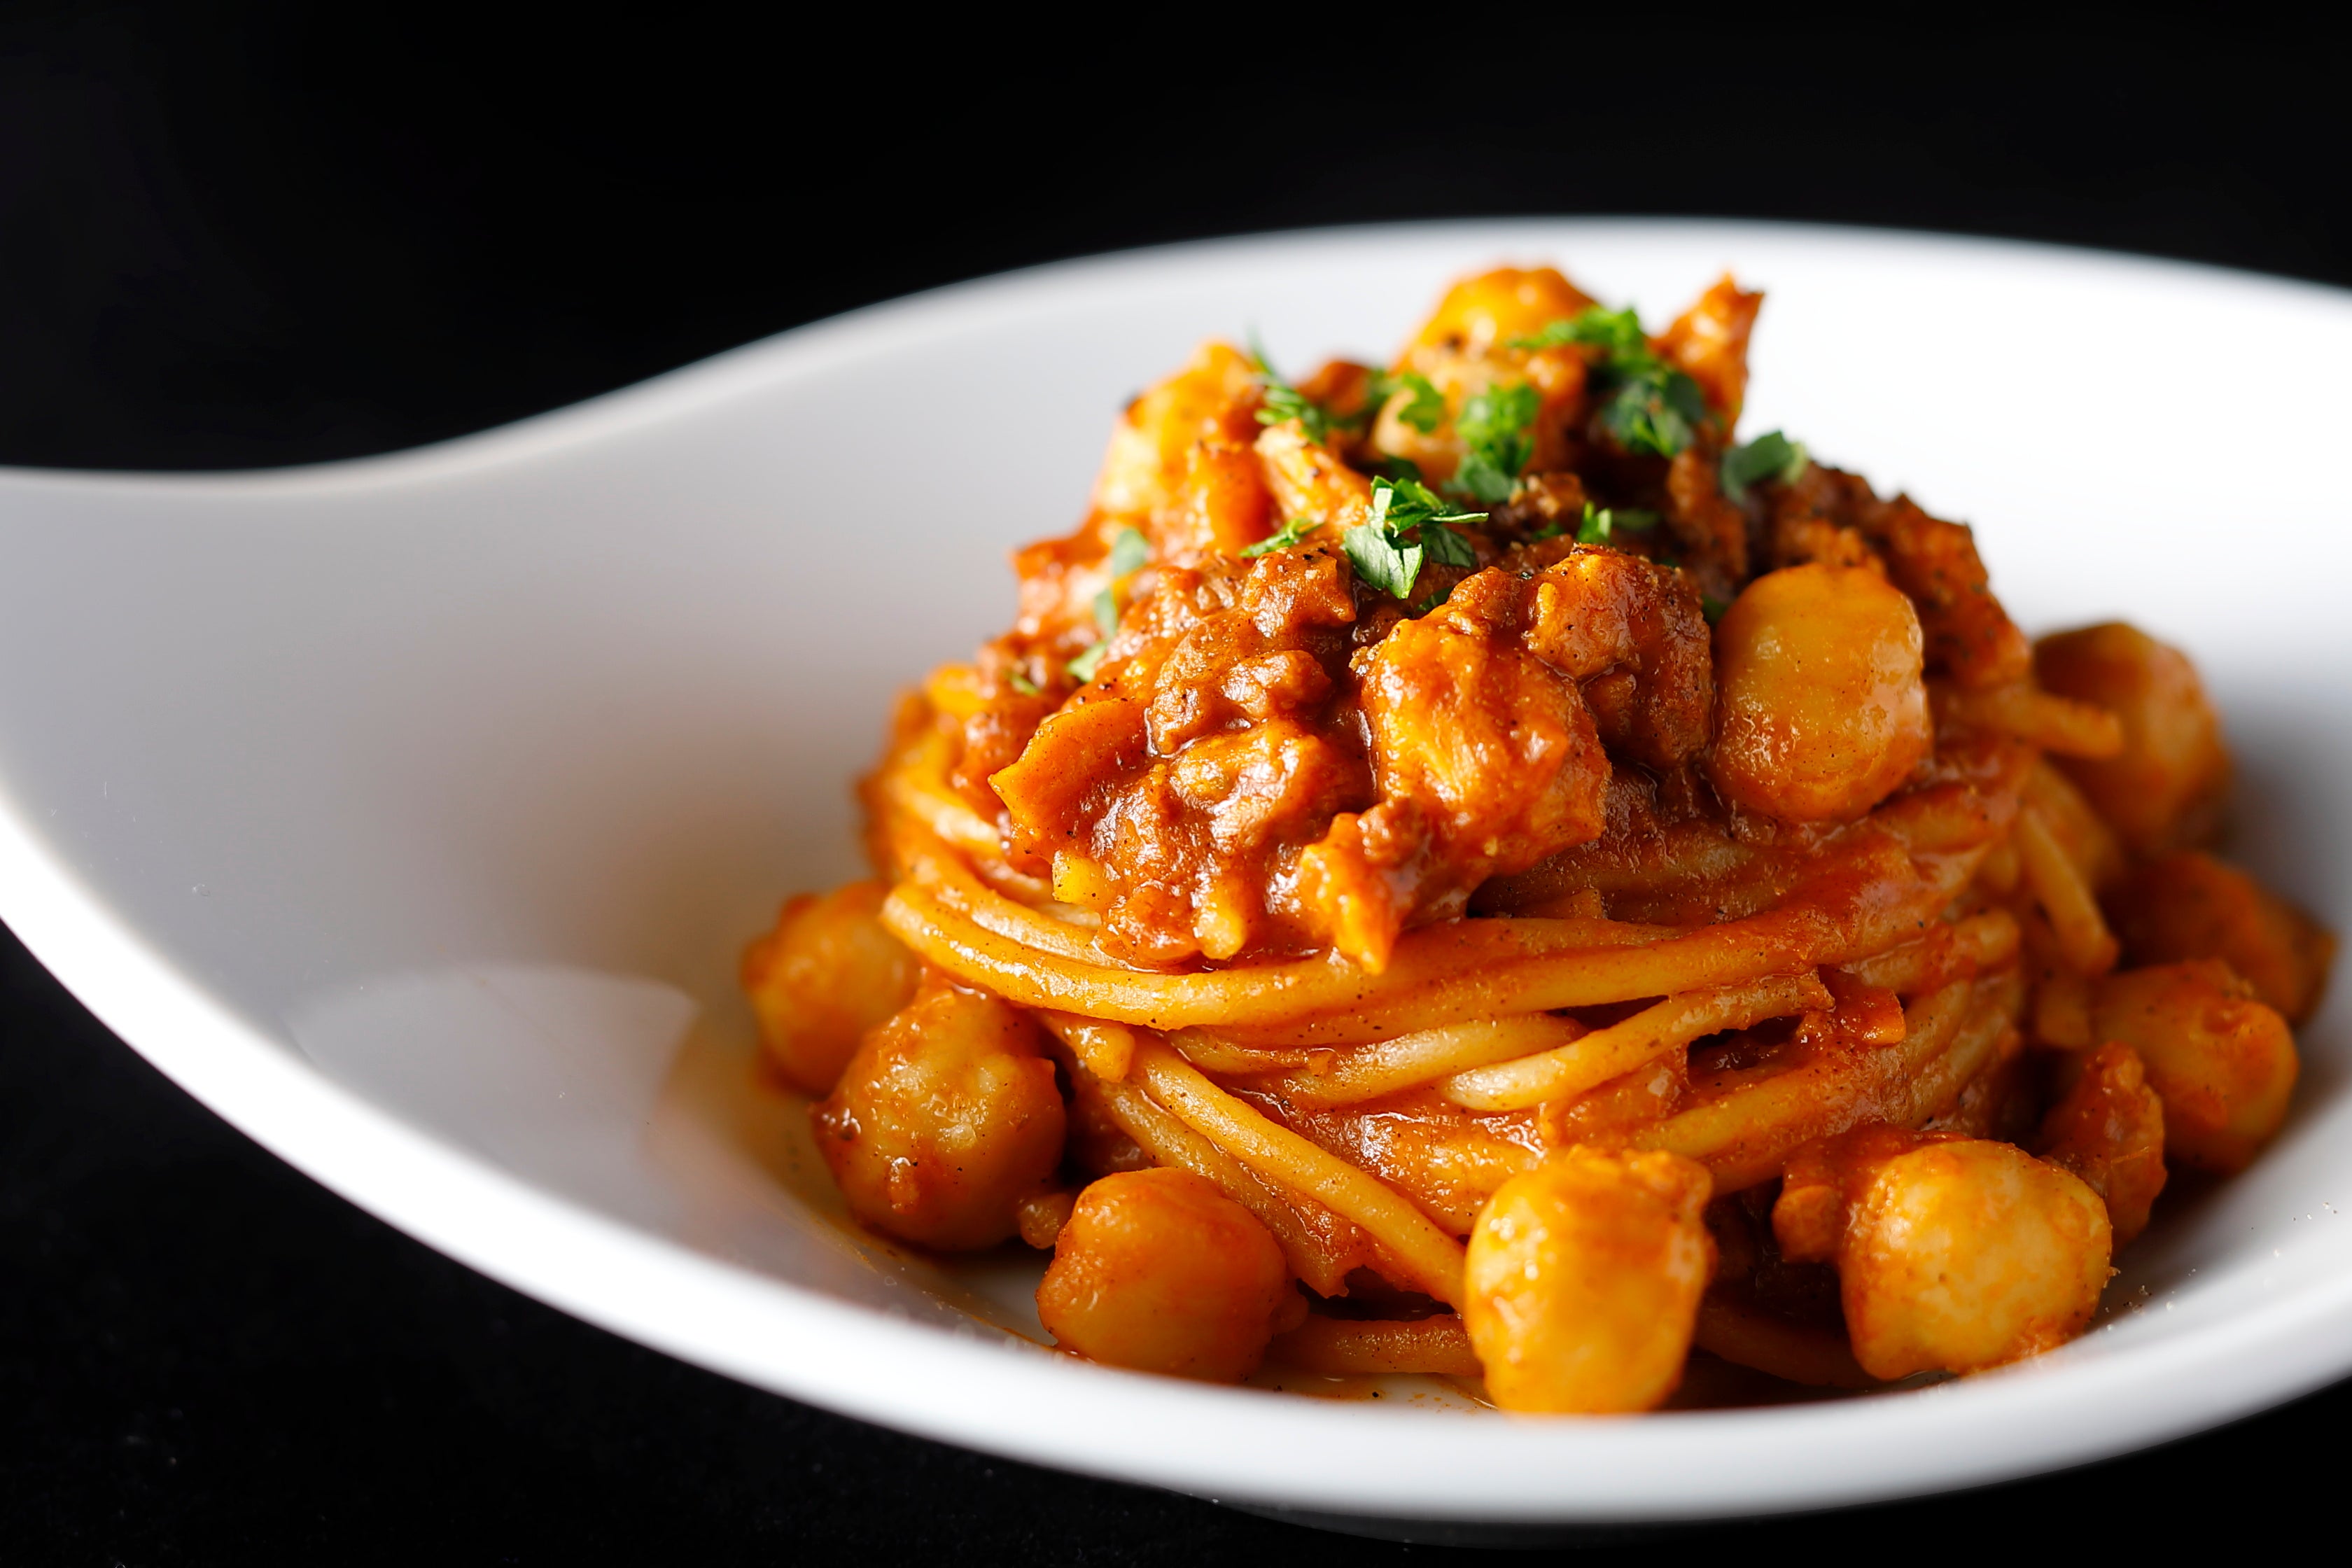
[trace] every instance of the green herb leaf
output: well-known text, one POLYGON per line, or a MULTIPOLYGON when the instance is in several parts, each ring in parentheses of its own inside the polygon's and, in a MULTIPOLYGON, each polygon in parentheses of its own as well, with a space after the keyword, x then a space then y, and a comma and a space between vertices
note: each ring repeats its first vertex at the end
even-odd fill
POLYGON ((1489 454, 1474 451, 1466 454, 1457 468, 1452 483, 1453 488, 1480 500, 1498 503, 1509 499, 1517 475, 1489 454))
POLYGON ((1595 509, 1590 501, 1585 503, 1581 521, 1575 536, 1577 543, 1588 545, 1608 544, 1616 531, 1645 531, 1656 526, 1660 515, 1644 508, 1595 509))
POLYGON ((1424 550, 1420 542, 1403 543, 1375 524, 1363 524, 1349 529, 1342 537, 1341 545, 1359 576, 1370 585, 1402 600, 1409 595, 1423 564, 1424 550))
POLYGON ((1267 386, 1255 416, 1259 423, 1271 426, 1297 418, 1310 439, 1319 442, 1328 439, 1330 421, 1323 408, 1286 384, 1275 384, 1267 386))
POLYGON ((1727 603, 1711 595, 1701 594, 1701 605, 1704 616, 1710 626, 1717 624, 1727 612, 1729 606, 1727 603))
POLYGON ((1262 401, 1255 416, 1259 424, 1272 426, 1295 418, 1300 421, 1310 439, 1320 442, 1328 439, 1332 423, 1328 412, 1274 371, 1254 332, 1249 338, 1248 359, 1261 386, 1262 401))
POLYGON ((1745 500, 1748 488, 1768 479, 1789 484, 1802 475, 1810 460, 1803 444, 1790 442, 1777 429, 1727 452, 1721 461, 1720 477, 1722 491, 1736 503, 1745 500))
POLYGON ((1320 525, 1314 518, 1297 517, 1290 520, 1275 534, 1242 549, 1239 553, 1244 558, 1253 559, 1296 546, 1320 525))
POLYGON ((1628 453, 1672 458, 1689 446, 1707 415, 1704 395, 1693 379, 1658 356, 1643 333, 1637 312, 1630 308, 1612 311, 1595 304, 1570 320, 1554 321, 1535 335, 1509 341, 1513 348, 1540 349, 1575 343, 1601 351, 1594 374, 1598 389, 1607 394, 1601 407, 1601 425, 1628 453))
POLYGON ((1008 683, 1013 691, 1022 696, 1032 697, 1041 695, 1041 688, 1023 671, 1017 668, 1009 673, 1008 683))
POLYGON ((1425 522, 1446 524, 1484 521, 1489 513, 1454 509, 1418 479, 1381 478, 1371 480, 1372 523, 1392 533, 1414 529, 1425 522))
POLYGON ((1433 591, 1423 599, 1412 605, 1411 612, 1416 617, 1426 615, 1447 601, 1455 584, 1448 584, 1433 591))
POLYGON ((1704 397, 1696 383, 1685 374, 1656 361, 1635 371, 1615 375, 1617 384, 1601 409, 1602 426, 1629 454, 1674 458, 1691 444, 1706 414, 1704 397))
POLYGON ((1411 398, 1397 412, 1401 421, 1425 435, 1433 432, 1446 416, 1446 407, 1444 396, 1423 374, 1407 371, 1399 376, 1381 376, 1374 381, 1374 405, 1384 405, 1399 391, 1411 392, 1411 398))
POLYGON ((1588 306, 1574 318, 1553 320, 1533 335, 1507 340, 1507 347, 1533 351, 1573 344, 1599 348, 1611 356, 1648 353, 1648 345, 1635 310, 1631 307, 1613 311, 1596 304, 1588 306))
POLYGON ((1381 474, 1389 478, 1421 482, 1423 477, 1419 466, 1410 459, 1400 457, 1389 456, 1381 458, 1377 466, 1381 474))
POLYGON ((1576 321, 1563 318, 1551 321, 1535 333, 1506 340, 1505 346, 1509 349, 1534 352, 1562 346, 1576 342, 1576 321))
POLYGON ((1126 577, 1139 570, 1149 562, 1150 546, 1145 536, 1133 527, 1123 527, 1116 536, 1108 556, 1109 570, 1115 579, 1126 577))
POLYGON ((1455 510, 1418 480, 1376 478, 1372 482, 1371 520, 1346 531, 1341 545, 1360 579, 1398 599, 1407 599, 1425 560, 1433 559, 1449 564, 1475 565, 1475 552, 1446 525, 1484 521, 1487 513, 1455 510))
POLYGON ((1090 682, 1108 650, 1108 643, 1107 639, 1096 643, 1067 661, 1065 668, 1068 674, 1082 684, 1090 682))
POLYGON ((1432 522, 1420 529, 1420 537, 1429 560, 1443 565, 1475 567, 1477 563, 1476 553, 1469 542, 1453 529, 1432 522))
POLYGON ((1107 562, 1113 582, 1097 594, 1091 604, 1092 615, 1103 637, 1107 638, 1116 631, 1121 613, 1120 588, 1125 580, 1149 563, 1150 545, 1144 535, 1132 527, 1125 527, 1116 535, 1107 562))
POLYGON ((1492 504, 1507 500, 1518 476, 1534 452, 1530 428, 1540 407, 1540 393, 1531 384, 1522 383, 1506 386, 1490 386, 1468 397, 1455 425, 1465 452, 1453 482, 1455 489, 1492 504))

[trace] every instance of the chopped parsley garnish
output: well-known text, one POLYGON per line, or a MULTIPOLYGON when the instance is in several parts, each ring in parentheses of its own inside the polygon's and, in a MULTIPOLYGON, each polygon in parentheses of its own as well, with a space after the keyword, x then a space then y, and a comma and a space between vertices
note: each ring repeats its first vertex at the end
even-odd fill
POLYGON ((1425 435, 1433 432, 1446 416, 1446 407, 1444 396, 1423 374, 1407 371, 1399 375, 1375 374, 1367 399, 1367 407, 1374 409, 1383 406, 1401 390, 1412 395, 1397 412, 1401 421, 1425 435))
POLYGON ((1721 461, 1720 479, 1723 493, 1736 502, 1744 501, 1749 487, 1770 479, 1788 484, 1801 476, 1810 460, 1804 445, 1789 441, 1781 432, 1774 430, 1726 452, 1721 461))
POLYGON ((1109 571, 1115 579, 1123 578, 1141 569, 1150 560, 1150 544, 1145 536, 1133 527, 1123 527, 1115 538, 1108 556, 1109 571))
POLYGON ((1633 308, 1612 311, 1596 304, 1589 306, 1573 318, 1555 320, 1532 335, 1508 340, 1507 346, 1514 349, 1538 350, 1574 344, 1601 349, 1609 356, 1644 354, 1650 351, 1636 311, 1633 308))
POLYGON ((1426 525, 1484 521, 1488 513, 1454 509, 1423 484, 1414 480, 1377 478, 1372 480, 1371 522, 1393 533, 1426 525))
POLYGON ((1423 373, 1409 371, 1395 374, 1374 371, 1368 379, 1360 405, 1351 414, 1340 414, 1306 395, 1275 371, 1253 334, 1247 358, 1261 387, 1261 405, 1255 417, 1265 426, 1297 419, 1312 440, 1328 441, 1335 429, 1356 430, 1365 426, 1400 392, 1411 395, 1398 411, 1399 419, 1425 435, 1433 432, 1447 416, 1444 396, 1423 373))
POLYGON ((1261 387, 1261 405, 1255 416, 1260 424, 1271 426, 1297 418, 1301 423, 1310 439, 1319 442, 1328 440, 1334 421, 1328 411, 1275 372, 1253 332, 1249 342, 1248 360, 1261 387))
POLYGON ((1604 403, 1601 413, 1603 426, 1629 454, 1673 458, 1689 446, 1706 417, 1705 400, 1696 383, 1681 372, 1654 362, 1652 367, 1622 380, 1604 403))
POLYGON ((1097 593, 1090 605, 1101 639, 1065 666, 1080 682, 1089 681, 1110 637, 1117 632, 1121 614, 1119 584, 1149 563, 1150 543, 1143 534, 1129 526, 1116 535, 1107 561, 1113 581, 1097 593))
POLYGON ((1296 418, 1301 423, 1310 439, 1319 442, 1328 440, 1331 423, 1329 416, 1322 407, 1286 383, 1269 379, 1265 385, 1261 405, 1256 414, 1257 422, 1265 425, 1278 424, 1296 418))
POLYGON ((1294 547, 1302 542, 1320 525, 1316 519, 1306 517, 1289 519, 1276 533, 1244 548, 1240 552, 1243 557, 1254 559, 1294 547))
POLYGON ((1455 566, 1476 566, 1477 557, 1468 541, 1452 528, 1432 524, 1421 529, 1421 538, 1428 559, 1439 564, 1455 566))
POLYGON ((1505 346, 1509 349, 1534 352, 1562 346, 1579 341, 1575 335, 1578 320, 1556 319, 1534 333, 1506 340, 1505 346))
POLYGON ((1491 505, 1507 500, 1518 476, 1533 454, 1533 440, 1529 432, 1540 405, 1540 395, 1532 384, 1486 387, 1468 398, 1454 426, 1465 449, 1451 487, 1491 505))
POLYGON ((1588 545, 1608 545, 1618 528, 1632 531, 1645 531, 1658 523, 1658 514, 1643 509, 1597 509, 1587 500, 1575 538, 1577 543, 1588 545))
POLYGON ((1633 309, 1612 311, 1594 304, 1574 318, 1552 321, 1536 334, 1508 341, 1510 348, 1538 349, 1574 343, 1601 351, 1594 368, 1597 388, 1605 395, 1601 409, 1601 425, 1627 453, 1673 458, 1689 446, 1707 415, 1704 396, 1696 382, 1658 356, 1650 345, 1633 309))
POLYGON ((1408 599, 1425 560, 1433 559, 1443 564, 1474 565, 1476 558, 1469 543, 1448 525, 1484 521, 1487 513, 1454 510, 1425 486, 1412 479, 1374 479, 1370 521, 1347 530, 1340 543, 1356 572, 1367 584, 1399 599, 1408 599))
POLYGON ((1031 697, 1041 695, 1041 688, 1023 671, 1017 668, 1009 673, 1008 683, 1015 693, 1023 696, 1031 697))
POLYGON ((1368 524, 1348 530, 1341 545, 1359 576, 1372 586, 1402 600, 1409 595, 1422 567, 1424 552, 1420 542, 1406 544, 1368 524))
POLYGON ((1718 622, 1727 612, 1729 606, 1727 603, 1711 595, 1702 593, 1700 597, 1702 611, 1706 620, 1711 626, 1718 622))

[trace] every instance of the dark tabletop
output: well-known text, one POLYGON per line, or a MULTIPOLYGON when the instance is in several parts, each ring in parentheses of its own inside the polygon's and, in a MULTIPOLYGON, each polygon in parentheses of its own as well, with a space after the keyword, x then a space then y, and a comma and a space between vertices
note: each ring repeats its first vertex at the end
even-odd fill
MULTIPOLYGON (((1531 213, 1675 213, 1804 218, 1972 231, 2137 249, 2352 283, 2351 114, 2315 41, 2136 21, 2121 28, 1812 36, 1767 13, 1717 32, 1661 15, 1613 39, 1564 8, 1421 13, 1401 35, 1328 11, 1152 11, 1167 37, 1053 69, 1002 54, 1043 46, 1003 19, 952 37, 899 20, 854 38, 789 31, 793 15, 649 7, 625 32, 597 33, 586 11, 513 37, 454 25, 379 28, 336 7, 16 6, 0 11, 0 463, 92 468, 227 468, 312 461, 416 445, 570 402, 840 309, 1009 266, 1173 238, 1377 218, 1531 213)), ((1196 1563, 1258 1547, 1309 1563, 1447 1552, 1349 1541, 1155 1492, 1066 1477, 904 1437, 751 1390, 589 1328, 471 1273, 334 1197, 224 1125, 118 1041, 0 931, 0 1563, 735 1563, 847 1553, 973 1561, 1196 1563)), ((1600 1555, 1772 1545, 1848 1552, 2087 1551, 2117 1562, 2222 1531, 2244 1549, 2332 1525, 2352 1384, 2216 1433, 2101 1467, 1953 1499, 1600 1546, 1600 1555)), ((2036 388, 2034 344, 2017 344, 2021 383, 2052 417, 2100 387, 2036 388)))

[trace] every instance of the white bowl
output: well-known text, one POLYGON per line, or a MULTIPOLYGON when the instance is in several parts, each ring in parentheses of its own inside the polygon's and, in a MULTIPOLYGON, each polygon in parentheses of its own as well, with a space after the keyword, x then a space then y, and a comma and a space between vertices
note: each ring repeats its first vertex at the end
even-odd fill
POLYGON ((2251 1173, 2181 1207, 2132 1252, 2102 1328, 2030 1365, 1917 1392, 1825 1404, 1602 1421, 1507 1419, 1439 1397, 1341 1401, 1194 1385, 1076 1364, 1021 1341, 1033 1268, 1010 1258, 949 1272, 848 1230, 795 1142, 796 1108, 749 1085, 733 957, 783 893, 854 872, 850 780, 874 752, 892 693, 1008 618, 1007 548, 1074 522, 1115 409, 1205 335, 1261 328, 1280 363, 1392 346, 1453 274, 1507 258, 1557 260, 1588 288, 1664 318, 1727 266, 1768 289, 1748 430, 1784 427, 1818 454, 1977 524, 2000 591, 2030 629, 2126 616, 2192 650, 2217 690, 2242 762, 2240 853, 2340 926, 2352 909, 2350 496, 2340 458, 2352 299, 2314 287, 2144 260, 1945 238, 1745 225, 1551 221, 1357 230, 1210 244, 1069 264, 951 289, 806 328, 582 406, 427 450, 306 470, 194 479, 0 473, 0 915, 119 1034, 235 1125, 335 1190, 482 1271, 616 1331, 765 1387, 903 1429, 1035 1461, 1241 1502, 1330 1514, 1525 1523, 1685 1519, 1846 1503, 1990 1481, 2152 1444, 2280 1401, 2352 1370, 2352 1064, 2341 1004, 2305 1034, 2305 1078, 2289 1128, 2251 1173))

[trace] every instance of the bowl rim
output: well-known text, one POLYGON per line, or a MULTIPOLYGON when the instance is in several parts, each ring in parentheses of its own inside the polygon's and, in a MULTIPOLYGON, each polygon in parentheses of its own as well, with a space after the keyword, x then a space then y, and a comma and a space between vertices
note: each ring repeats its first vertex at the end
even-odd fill
MULTIPOLYGON (((865 1420, 1038 1464, 1225 1500, 1381 1518, 1552 1523, 1693 1520, 1819 1509, 1971 1487, 2107 1458, 2225 1422, 2323 1385, 2352 1369, 2352 1275, 2307 1281, 2225 1318, 2094 1358, 2061 1351, 2013 1368, 1895 1397, 1599 1420, 1488 1419, 1213 1388, 1078 1363, 986 1332, 929 1326, 839 1300, 661 1237, 550 1193, 383 1110, 306 1063, 271 1027, 226 1004, 109 906, 71 868, 0 779, 0 913, 37 958, 121 1037, 211 1110, 331 1190, 478 1271, 601 1327, 740 1380, 865 1420)), ((1855 249, 1960 248, 2048 265, 2145 269, 2352 310, 2352 294, 2314 283, 2121 253, 1899 230, 1695 219, 1525 218, 1284 231, 1110 253, 970 280, 814 322, 565 408, 418 449, 302 468, 190 476, 0 469, 0 489, 351 491, 447 479, 680 417, 778 381, 814 375, 969 318, 1087 292, 1114 298, 1161 268, 1264 251, 1459 236, 1465 246, 1528 238, 1802 237, 1855 249)))

